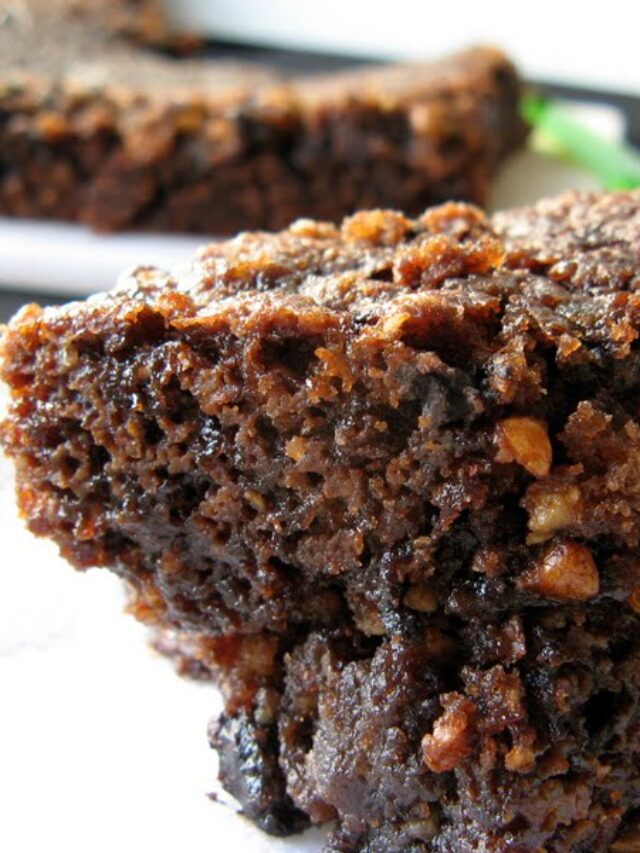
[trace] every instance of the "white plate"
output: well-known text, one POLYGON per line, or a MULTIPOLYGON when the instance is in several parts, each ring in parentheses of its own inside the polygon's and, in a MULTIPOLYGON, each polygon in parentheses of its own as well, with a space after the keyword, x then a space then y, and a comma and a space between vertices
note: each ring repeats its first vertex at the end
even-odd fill
POLYGON ((161 0, 177 24, 220 38, 255 44, 267 44, 327 52, 396 58, 423 58, 442 54, 469 44, 487 43, 498 44, 515 57, 526 75, 536 79, 569 80, 596 88, 607 88, 637 94, 640 89, 640 64, 636 60, 640 10, 637 4, 624 0, 608 0, 605 6, 594 3, 564 3, 557 0, 539 0, 533 5, 506 3, 502 0, 458 0, 454 7, 434 9, 433 4, 408 0, 394 0, 393 4, 366 0, 324 0, 320 2, 301 2, 297 0, 161 0))
POLYGON ((84 295, 112 287, 120 273, 136 265, 148 264, 167 269, 175 269, 185 265, 200 246, 207 242, 207 237, 199 237, 147 234, 96 234, 79 225, 51 222, 14 219, 0 217, 0 283, 16 288, 24 288, 71 295, 84 295))

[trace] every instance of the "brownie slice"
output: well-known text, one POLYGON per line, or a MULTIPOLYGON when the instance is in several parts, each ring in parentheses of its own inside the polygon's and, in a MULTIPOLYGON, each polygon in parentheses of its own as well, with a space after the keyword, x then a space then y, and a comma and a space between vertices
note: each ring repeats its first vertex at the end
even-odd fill
POLYGON ((334 225, 301 219, 281 234, 250 233, 203 249, 190 271, 175 276, 147 266, 131 273, 110 293, 56 309, 25 308, 9 325, 2 340, 2 375, 13 393, 1 437, 16 465, 19 504, 33 532, 54 538, 75 567, 109 566, 132 586, 132 613, 156 627, 161 645, 187 673, 215 679, 225 695, 225 716, 211 728, 224 782, 254 820, 271 832, 296 831, 307 821, 338 820, 332 851, 519 851, 631 851, 640 791, 640 447, 638 331, 640 327, 640 191, 616 194, 572 194, 487 219, 478 208, 450 202, 412 220, 392 211, 367 211, 334 225))
MULTIPOLYGON (((361 206, 400 206, 416 214, 428 204, 453 198, 482 202, 501 160, 522 142, 526 131, 518 114, 519 82, 512 64, 497 49, 474 49, 437 63, 366 68, 322 76, 291 77, 255 63, 240 64, 213 58, 177 58, 145 50, 116 34, 131 31, 137 4, 123 0, 113 6, 100 0, 23 0, 19 3, 4 2, 8 10, 0 20, 0 214, 78 220, 102 231, 135 228, 222 234, 248 228, 280 228, 302 215, 336 220, 361 206)), ((142 19, 142 37, 161 41, 163 31, 153 4, 142 19)))

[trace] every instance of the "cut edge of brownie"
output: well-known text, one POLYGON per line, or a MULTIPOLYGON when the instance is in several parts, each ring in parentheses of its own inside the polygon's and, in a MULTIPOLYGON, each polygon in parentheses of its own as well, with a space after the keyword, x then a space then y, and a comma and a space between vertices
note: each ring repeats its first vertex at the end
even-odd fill
POLYGON ((136 270, 114 293, 56 309, 27 308, 12 321, 2 340, 2 376, 12 389, 11 411, 1 430, 4 444, 17 465, 19 502, 33 532, 54 537, 77 566, 109 565, 135 587, 131 609, 137 617, 175 633, 170 648, 187 672, 213 677, 225 694, 226 714, 210 734, 221 755, 224 782, 261 826, 278 832, 337 817, 341 827, 330 843, 335 851, 421 850, 624 851, 626 829, 640 803, 640 645, 635 636, 640 608, 640 427, 638 420, 640 297, 640 192, 600 195, 576 193, 487 219, 475 208, 450 203, 413 220, 391 211, 362 212, 337 226, 300 220, 283 234, 248 234, 203 250, 190 273, 176 277, 148 268, 136 270))

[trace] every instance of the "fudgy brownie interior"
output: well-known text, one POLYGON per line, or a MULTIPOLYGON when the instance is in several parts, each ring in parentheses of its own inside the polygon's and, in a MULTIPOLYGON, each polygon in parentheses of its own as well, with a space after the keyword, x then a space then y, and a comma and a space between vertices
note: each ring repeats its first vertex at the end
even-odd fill
POLYGON ((152 268, 139 268, 111 293, 57 309, 26 308, 11 322, 2 342, 2 375, 12 390, 11 410, 2 430, 4 445, 16 462, 19 502, 33 532, 53 537, 75 566, 108 565, 133 586, 132 612, 160 630, 159 644, 190 673, 214 678, 225 693, 226 715, 211 729, 225 783, 262 827, 280 834, 335 817, 333 851, 631 851, 638 788, 640 553, 638 383, 640 192, 605 195, 573 194, 488 219, 476 208, 454 203, 431 209, 415 220, 389 211, 361 212, 338 226, 302 220, 281 234, 248 234, 203 250, 190 272, 175 277, 152 268))

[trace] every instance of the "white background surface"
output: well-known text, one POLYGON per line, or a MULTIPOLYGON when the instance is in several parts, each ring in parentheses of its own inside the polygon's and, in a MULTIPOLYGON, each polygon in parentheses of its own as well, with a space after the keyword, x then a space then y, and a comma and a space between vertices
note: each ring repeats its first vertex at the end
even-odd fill
POLYGON ((493 43, 501 46, 516 58, 523 71, 531 77, 577 82, 599 88, 623 89, 632 94, 640 94, 640 63, 638 59, 638 37, 640 30, 640 4, 635 0, 609 0, 597 3, 574 0, 538 0, 534 3, 508 2, 504 0, 458 0, 454 3, 419 0, 321 0, 162 0, 178 22, 198 29, 205 27, 213 35, 240 40, 371 56, 425 58, 473 43, 493 43))

